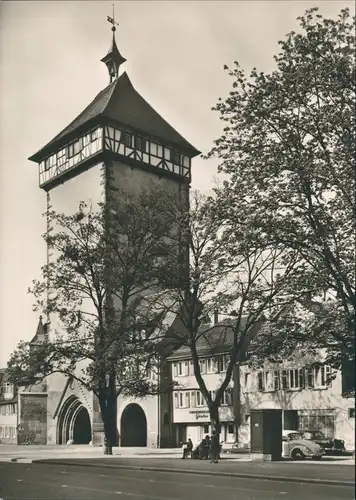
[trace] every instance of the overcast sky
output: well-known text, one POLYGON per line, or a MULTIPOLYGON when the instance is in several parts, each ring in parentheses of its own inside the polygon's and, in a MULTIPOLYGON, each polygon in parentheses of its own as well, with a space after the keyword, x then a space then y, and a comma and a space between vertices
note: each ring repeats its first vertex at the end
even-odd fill
MULTIPOLYGON (((33 298, 26 292, 33 278, 38 277, 41 265, 45 262, 45 248, 41 235, 44 229, 45 192, 39 188, 37 166, 26 160, 65 127, 109 82, 106 67, 100 61, 109 48, 111 32, 105 16, 112 14, 112 2, 97 1, 1 2, 0 7, 0 367, 4 366, 19 340, 31 340, 39 318, 32 310, 33 298)), ((117 34, 117 44, 127 62, 124 66, 134 86, 156 110, 199 150, 207 152, 222 128, 217 115, 210 110, 220 96, 225 97, 231 87, 231 81, 222 66, 237 60, 248 71, 255 66, 262 71, 270 71, 274 68, 273 54, 278 51, 277 41, 299 26, 296 18, 308 8, 318 5, 323 16, 335 18, 341 9, 347 6, 354 11, 354 2, 338 0, 320 1, 141 1, 116 2, 116 16, 120 24, 117 34)), ((193 188, 209 191, 216 179, 216 162, 197 159, 192 163, 193 188)))

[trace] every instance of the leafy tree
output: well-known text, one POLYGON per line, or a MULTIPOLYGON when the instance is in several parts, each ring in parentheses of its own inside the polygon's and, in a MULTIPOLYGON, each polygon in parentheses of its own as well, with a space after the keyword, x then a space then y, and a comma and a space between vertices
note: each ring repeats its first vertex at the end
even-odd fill
POLYGON ((50 316, 53 333, 45 341, 32 344, 22 342, 12 355, 8 366, 11 379, 17 384, 32 383, 56 373, 61 373, 76 380, 98 397, 107 444, 106 453, 112 453, 111 448, 116 442, 116 402, 119 395, 141 396, 156 393, 159 388, 146 375, 146 369, 156 370, 153 333, 163 311, 152 307, 155 292, 159 289, 165 266, 164 255, 171 252, 169 235, 172 226, 166 211, 165 194, 156 188, 133 195, 119 193, 115 199, 95 212, 83 202, 75 214, 67 215, 53 211, 47 214, 50 230, 43 236, 53 257, 42 268, 42 279, 34 281, 30 292, 35 296, 36 308, 50 316))
MULTIPOLYGON (((248 347, 261 329, 274 324, 290 300, 287 284, 289 279, 295 271, 296 261, 292 254, 285 256, 283 251, 257 246, 255 240, 243 238, 244 226, 222 221, 219 213, 215 208, 215 200, 195 192, 191 198, 189 215, 177 213, 177 222, 180 226, 184 244, 189 247, 190 257, 185 286, 169 290, 172 301, 169 307, 178 316, 178 321, 163 333, 167 342, 172 342, 184 348, 186 360, 191 359, 196 382, 208 408, 212 425, 219 430, 220 426, 219 410, 223 400, 231 389, 231 383, 236 365, 246 360, 248 347), (208 358, 213 359, 216 370, 220 372, 220 381, 213 395, 209 390, 206 379, 202 373, 201 362, 208 358), (207 321, 216 311, 223 312, 226 317, 218 326, 207 321), (278 271, 282 265, 284 270, 283 275, 278 271)), ((172 269, 177 267, 171 258, 172 269)), ((161 294, 167 304, 166 293, 161 294)), ((238 400, 234 405, 238 412, 238 400)), ((240 421, 237 415, 236 424, 240 421)), ((238 396, 238 390, 233 393, 238 396)))
POLYGON ((348 9, 343 9, 336 20, 323 18, 314 7, 300 17, 300 31, 288 33, 285 40, 279 42, 281 51, 275 57, 276 68, 269 74, 258 72, 255 67, 248 78, 236 61, 233 69, 225 68, 233 80, 231 92, 225 100, 220 98, 214 109, 225 123, 224 132, 207 156, 220 158, 220 171, 227 175, 224 184, 217 192, 218 198, 217 208, 222 219, 245 227, 245 237, 267 247, 282 249, 286 255, 297 252, 299 259, 298 271, 290 282, 290 296, 296 295, 296 301, 289 311, 288 327, 284 338, 289 338, 292 331, 302 343, 308 341, 313 345, 326 348, 328 355, 326 361, 338 367, 345 359, 354 359, 355 345, 355 156, 355 19, 351 17, 348 9))

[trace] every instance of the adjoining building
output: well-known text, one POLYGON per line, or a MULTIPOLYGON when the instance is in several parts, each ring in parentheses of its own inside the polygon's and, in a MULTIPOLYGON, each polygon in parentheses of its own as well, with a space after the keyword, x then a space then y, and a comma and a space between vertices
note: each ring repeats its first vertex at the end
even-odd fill
POLYGON ((17 444, 17 422, 18 414, 17 391, 13 384, 9 380, 5 369, 0 369, 0 444, 17 444))
MULTIPOLYGON (((237 363, 227 391, 223 398, 219 414, 221 422, 221 440, 229 446, 235 443, 242 447, 250 447, 250 410, 267 409, 279 409, 283 411, 283 429, 288 430, 320 430, 327 437, 336 437, 345 441, 346 450, 355 450, 355 379, 353 362, 348 370, 333 370, 330 366, 323 364, 324 352, 320 350, 318 358, 309 359, 300 357, 297 352, 292 358, 279 365, 265 362, 262 368, 253 369, 245 362, 237 363)), ((176 443, 178 444, 190 437, 194 443, 198 443, 203 436, 211 432, 209 412, 206 404, 199 390, 193 371, 193 364, 189 348, 181 347, 168 358, 171 365, 172 378, 177 384, 172 396, 173 419, 176 429, 176 443)), ((225 374, 229 351, 232 345, 233 335, 228 321, 210 326, 210 338, 200 337, 197 347, 201 372, 209 392, 214 396, 214 390, 220 386, 225 374), (210 341, 212 337, 223 339, 219 348, 210 341)), ((258 329, 250 336, 258 341, 258 329)), ((203 329, 209 330, 209 326, 204 324, 203 329)))
POLYGON ((334 370, 329 366, 323 364, 311 366, 319 360, 322 364, 324 352, 320 350, 319 359, 300 358, 297 354, 282 364, 265 363, 263 369, 253 370, 246 365, 241 365, 239 374, 240 384, 241 419, 238 437, 239 444, 248 446, 250 439, 250 411, 258 409, 283 409, 283 428, 289 430, 320 430, 327 437, 336 437, 345 441, 346 449, 355 450, 355 407, 354 384, 353 391, 347 385, 348 376, 344 371, 334 370))
MULTIPOLYGON (((176 430, 176 445, 190 438, 197 444, 207 434, 212 433, 211 421, 207 405, 197 383, 194 373, 193 363, 190 348, 186 346, 181 346, 168 359, 170 365, 172 380, 176 385, 172 393, 173 420, 176 430)), ((200 370, 208 391, 213 400, 215 392, 221 385, 226 375, 226 370, 230 358, 229 354, 233 344, 234 336, 230 319, 218 323, 218 315, 214 314, 215 323, 201 325, 196 343, 196 347, 199 360, 200 370)), ((236 376, 237 365, 234 369, 232 378, 223 394, 219 411, 219 416, 221 431, 221 441, 233 443, 236 439, 236 409, 239 405, 239 387, 236 376)), ((249 335, 254 335, 256 330, 254 327, 249 335)), ((244 329, 244 317, 241 324, 241 329, 244 329)))

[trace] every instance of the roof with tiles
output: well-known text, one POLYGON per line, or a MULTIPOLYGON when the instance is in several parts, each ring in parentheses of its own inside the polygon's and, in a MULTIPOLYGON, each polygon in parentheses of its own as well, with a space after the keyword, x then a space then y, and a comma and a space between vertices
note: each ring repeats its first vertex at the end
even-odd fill
MULTIPOLYGON (((199 355, 204 356, 204 355, 228 352, 233 344, 235 334, 232 327, 233 319, 229 319, 215 324, 204 324, 199 327, 200 334, 197 340, 196 346, 199 355)), ((172 361, 176 359, 182 359, 191 357, 191 352, 189 346, 184 345, 175 351, 168 359, 172 361)), ((249 331, 244 343, 244 351, 247 346, 254 338, 261 327, 263 320, 259 321, 249 331)), ((247 317, 242 317, 240 325, 240 330, 244 330, 246 325, 247 317)))
POLYGON ((66 127, 56 136, 29 159, 36 162, 39 162, 51 153, 55 151, 78 134, 96 120, 96 122, 111 120, 151 137, 156 138, 181 148, 187 152, 192 158, 201 153, 192 145, 155 111, 152 107, 136 90, 133 86, 126 72, 121 75, 100 92, 88 106, 66 127))
POLYGON ((43 324, 42 320, 42 316, 40 316, 35 335, 34 336, 30 342, 30 344, 33 344, 37 342, 42 342, 46 339, 47 331, 47 324, 43 324))

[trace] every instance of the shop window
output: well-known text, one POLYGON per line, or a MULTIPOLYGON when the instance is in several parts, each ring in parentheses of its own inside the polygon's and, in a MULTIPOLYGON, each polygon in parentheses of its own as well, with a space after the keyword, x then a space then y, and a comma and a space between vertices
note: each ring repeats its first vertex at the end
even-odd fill
POLYGON ((207 425, 204 425, 204 434, 209 434, 209 424, 205 424, 207 425))
POLYGON ((234 434, 234 424, 228 424, 228 434, 234 434))

